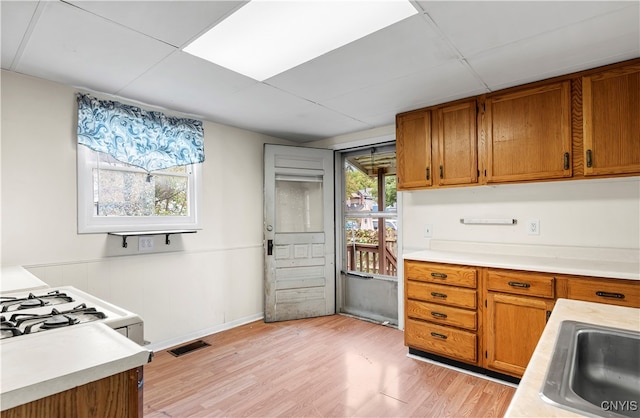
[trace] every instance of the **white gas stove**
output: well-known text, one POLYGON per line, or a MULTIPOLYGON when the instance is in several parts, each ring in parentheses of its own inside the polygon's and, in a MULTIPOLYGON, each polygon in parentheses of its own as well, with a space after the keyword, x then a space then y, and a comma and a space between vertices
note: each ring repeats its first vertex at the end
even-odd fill
POLYGON ((140 345, 144 345, 144 333, 143 320, 139 316, 73 287, 69 286, 51 288, 24 290, 24 291, 0 294, 0 338, 18 338, 31 334, 95 321, 102 322, 140 345))

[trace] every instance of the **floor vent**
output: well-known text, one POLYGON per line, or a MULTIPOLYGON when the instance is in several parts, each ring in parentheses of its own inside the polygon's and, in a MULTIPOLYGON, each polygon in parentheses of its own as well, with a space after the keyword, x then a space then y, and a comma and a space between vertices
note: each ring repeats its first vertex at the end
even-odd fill
POLYGON ((176 357, 178 357, 194 351, 211 345, 201 340, 199 340, 192 343, 170 350, 169 349, 169 353, 176 357))

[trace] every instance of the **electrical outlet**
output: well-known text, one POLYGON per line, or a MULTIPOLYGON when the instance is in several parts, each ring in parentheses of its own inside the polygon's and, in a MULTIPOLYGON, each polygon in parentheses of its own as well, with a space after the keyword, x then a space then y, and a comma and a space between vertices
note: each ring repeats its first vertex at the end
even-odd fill
POLYGON ((139 236, 138 239, 138 251, 141 252, 149 252, 153 251, 154 245, 154 237, 152 236, 139 236))
POLYGON ((431 238, 433 233, 433 226, 430 224, 425 224, 424 227, 424 238, 431 238))
POLYGON ((529 220, 526 222, 527 234, 530 235, 540 235, 540 224, 539 220, 529 220))

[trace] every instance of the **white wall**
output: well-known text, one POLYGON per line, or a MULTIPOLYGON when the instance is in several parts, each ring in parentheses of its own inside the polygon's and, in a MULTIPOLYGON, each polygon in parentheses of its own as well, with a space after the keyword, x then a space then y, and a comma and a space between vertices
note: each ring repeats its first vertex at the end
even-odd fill
POLYGON ((584 180, 455 188, 436 190, 404 192, 403 221, 408 228, 404 228, 403 245, 405 252, 429 248, 430 240, 424 237, 424 225, 432 224, 432 239, 482 243, 519 244, 537 246, 558 246, 633 249, 640 249, 640 177, 629 177, 616 179, 584 180), (517 219, 517 225, 462 225, 459 219, 468 218, 498 218, 517 219), (526 220, 540 220, 540 235, 527 235, 526 220))
POLYGON ((2 70, 1 86, 2 90, 1 245, 3 266, 22 265, 52 286, 72 285, 141 315, 145 321, 145 338, 157 346, 181 342, 243 321, 260 318, 263 313, 262 199, 263 195, 262 153, 264 143, 288 143, 282 140, 210 122, 204 121, 206 160, 203 164, 204 206, 201 231, 195 234, 171 236, 171 246, 165 246, 163 236, 155 238, 155 246, 161 253, 137 255, 137 238, 130 238, 127 250, 122 248, 120 239, 102 234, 78 235, 76 222, 76 90, 71 87, 2 70))

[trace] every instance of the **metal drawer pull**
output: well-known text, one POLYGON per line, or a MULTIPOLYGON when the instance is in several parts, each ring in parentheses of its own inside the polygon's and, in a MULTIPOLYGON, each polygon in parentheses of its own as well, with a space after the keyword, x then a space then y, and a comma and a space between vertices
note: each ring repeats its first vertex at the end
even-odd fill
POLYGON ((434 332, 431 332, 431 336, 442 339, 447 339, 447 337, 446 335, 434 332))
POLYGON ((447 278, 447 274, 443 273, 433 272, 432 271, 431 276, 437 278, 445 279, 447 278))
POLYGON ((433 317, 445 319, 448 317, 447 315, 442 313, 436 312, 431 312, 431 314, 433 317))
POLYGON ((438 298, 447 298, 447 295, 443 293, 433 292, 431 292, 431 296, 438 298))
POLYGON ((509 286, 523 288, 530 288, 530 284, 529 283, 517 282, 509 281, 508 284, 509 286))
POLYGON ((625 295, 620 293, 606 292, 602 291, 597 291, 596 294, 598 296, 607 298, 624 299, 625 297, 625 295))

